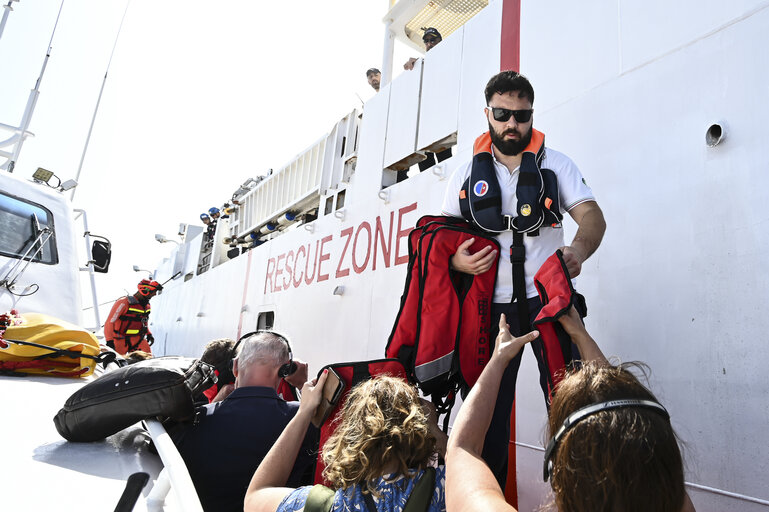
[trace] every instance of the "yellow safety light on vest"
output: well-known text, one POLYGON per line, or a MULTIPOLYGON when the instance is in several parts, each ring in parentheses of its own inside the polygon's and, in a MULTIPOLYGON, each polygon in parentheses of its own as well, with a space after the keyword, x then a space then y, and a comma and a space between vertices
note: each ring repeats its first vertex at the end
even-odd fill
POLYGON ((91 375, 95 368, 100 351, 98 340, 93 334, 75 325, 51 316, 35 313, 22 314, 23 321, 22 325, 8 326, 0 341, 0 368, 24 373, 80 377, 91 375))

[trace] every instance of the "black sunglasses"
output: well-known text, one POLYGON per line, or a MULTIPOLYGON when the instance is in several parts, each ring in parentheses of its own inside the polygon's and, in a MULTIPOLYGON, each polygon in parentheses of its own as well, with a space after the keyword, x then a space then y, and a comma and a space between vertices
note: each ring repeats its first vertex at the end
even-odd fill
POLYGON ((510 119, 511 115, 517 123, 526 123, 530 121, 534 109, 514 110, 489 106, 488 108, 491 110, 494 120, 501 122, 506 122, 510 119))

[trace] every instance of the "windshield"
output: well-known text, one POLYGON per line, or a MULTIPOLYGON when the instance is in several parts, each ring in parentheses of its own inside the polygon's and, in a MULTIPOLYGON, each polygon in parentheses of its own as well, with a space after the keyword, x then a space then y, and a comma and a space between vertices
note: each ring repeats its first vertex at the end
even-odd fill
MULTIPOLYGON (((30 256, 39 249, 40 242, 35 242, 43 229, 48 226, 53 231, 53 217, 49 211, 41 206, 0 192, 0 254, 13 258, 21 258, 34 243, 35 247, 29 252, 30 256)), ((54 234, 44 244, 42 249, 32 261, 48 264, 54 264, 58 262, 54 234)))

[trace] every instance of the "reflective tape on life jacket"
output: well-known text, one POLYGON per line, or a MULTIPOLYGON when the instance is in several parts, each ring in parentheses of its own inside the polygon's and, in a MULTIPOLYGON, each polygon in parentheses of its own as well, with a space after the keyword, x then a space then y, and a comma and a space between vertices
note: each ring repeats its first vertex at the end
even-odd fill
POLYGON ((142 336, 148 331, 147 326, 149 316, 151 312, 151 304, 142 305, 132 296, 128 297, 130 304, 126 312, 119 316, 120 324, 115 330, 118 334, 126 336, 142 336))
POLYGON ((562 343, 559 339, 556 330, 563 330, 558 321, 560 317, 568 313, 571 307, 575 307, 581 318, 587 316, 587 309, 584 297, 575 291, 560 248, 544 262, 534 277, 534 283, 538 291, 543 306, 534 322, 534 326, 540 333, 542 356, 539 363, 547 366, 547 371, 542 372, 547 378, 548 393, 551 399, 555 388, 565 375, 564 369, 572 360, 575 355, 572 351, 571 343, 562 343))
POLYGON ((410 378, 417 383, 422 391, 435 397, 445 397, 460 385, 469 387, 475 383, 490 356, 492 347, 489 338, 491 301, 496 278, 496 261, 486 273, 474 276, 450 269, 449 261, 459 245, 470 238, 476 238, 469 250, 474 253, 489 246, 498 251, 499 246, 496 240, 471 229, 470 224, 460 219, 450 217, 426 216, 417 221, 417 227, 409 235, 409 269, 400 309, 386 348, 386 357, 397 358, 403 363, 410 378))

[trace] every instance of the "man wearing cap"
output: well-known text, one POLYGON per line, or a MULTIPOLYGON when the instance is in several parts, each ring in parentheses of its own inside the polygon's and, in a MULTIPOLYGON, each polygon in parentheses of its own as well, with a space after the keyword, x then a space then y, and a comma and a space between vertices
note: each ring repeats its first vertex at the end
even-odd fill
POLYGON ((137 286, 138 290, 135 294, 119 298, 114 304, 104 325, 104 334, 107 345, 122 355, 139 350, 152 354, 150 347, 155 341, 148 327, 148 320, 151 309, 149 302, 162 287, 157 281, 143 279, 137 286))
POLYGON ((375 68, 371 68, 366 71, 367 80, 370 86, 377 92, 379 92, 381 79, 381 73, 379 69, 375 68))

